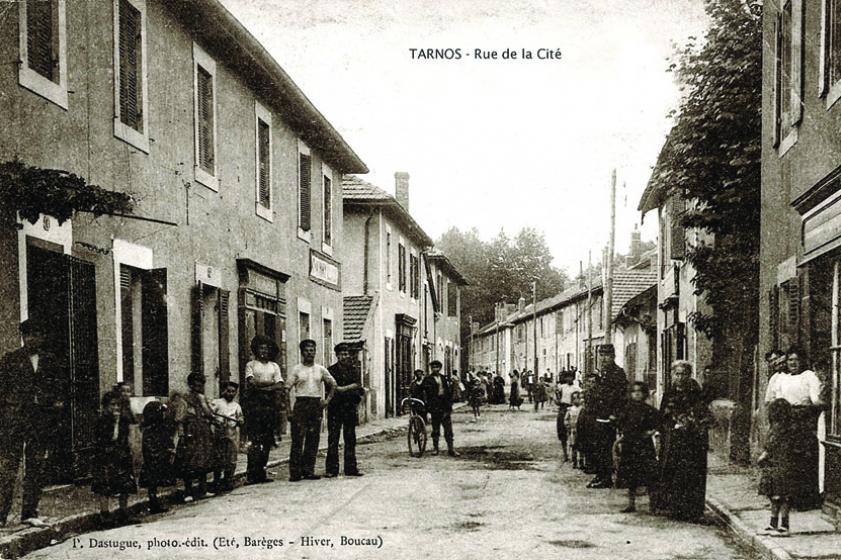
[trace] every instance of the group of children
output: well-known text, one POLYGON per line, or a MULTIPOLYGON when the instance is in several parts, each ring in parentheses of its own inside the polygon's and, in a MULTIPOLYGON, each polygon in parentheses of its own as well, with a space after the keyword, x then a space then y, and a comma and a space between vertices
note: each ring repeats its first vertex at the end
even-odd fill
MULTIPOLYGON (((239 432, 244 420, 242 409, 235 399, 239 386, 233 382, 224 382, 221 387, 221 397, 210 402, 205 395, 205 375, 191 372, 187 379, 189 390, 186 394, 173 393, 168 406, 157 400, 147 402, 142 413, 142 465, 139 478, 140 486, 147 489, 152 514, 167 511, 158 494, 160 488, 175 485, 178 479, 183 480, 185 490, 179 501, 188 501, 208 496, 207 475, 214 472, 212 491, 219 493, 232 490, 240 439, 239 432)), ((129 427, 139 421, 130 408, 131 384, 120 383, 102 397, 102 413, 95 425, 95 453, 92 471, 92 491, 100 497, 100 513, 103 524, 128 521, 128 498, 137 491, 129 427), (118 497, 119 509, 112 517, 109 507, 110 497, 118 497)))

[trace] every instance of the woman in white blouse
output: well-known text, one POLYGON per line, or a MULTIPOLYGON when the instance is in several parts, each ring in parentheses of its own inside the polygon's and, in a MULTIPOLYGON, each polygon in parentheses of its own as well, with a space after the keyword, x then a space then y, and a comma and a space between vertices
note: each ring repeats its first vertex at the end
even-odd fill
POLYGON ((794 432, 795 452, 801 472, 797 479, 801 483, 792 489, 792 506, 798 509, 812 509, 820 506, 820 498, 818 486, 818 457, 817 418, 825 406, 821 399, 822 383, 815 372, 807 369, 802 365, 806 363, 805 355, 797 348, 791 347, 786 356, 786 368, 774 374, 769 381, 765 397, 765 405, 777 399, 784 399, 792 405, 792 428, 794 432))

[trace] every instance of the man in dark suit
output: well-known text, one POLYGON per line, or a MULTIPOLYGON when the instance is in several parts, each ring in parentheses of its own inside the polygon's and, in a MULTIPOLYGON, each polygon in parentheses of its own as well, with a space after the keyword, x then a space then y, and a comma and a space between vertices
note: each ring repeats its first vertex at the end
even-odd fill
POLYGON ((448 455, 453 456, 460 455, 454 449, 452 423, 451 418, 453 398, 452 391, 452 385, 450 379, 441 374, 442 363, 436 359, 429 363, 431 372, 423 381, 423 386, 426 397, 426 408, 430 415, 432 424, 433 454, 439 454, 439 443, 441 427, 443 426, 445 440, 448 447, 448 455))
POLYGON ((0 394, 0 525, 5 525, 12 503, 12 496, 21 458, 25 456, 25 472, 24 476, 21 518, 23 523, 33 526, 42 526, 46 524, 38 515, 38 505, 45 478, 48 454, 55 448, 52 438, 56 431, 67 390, 63 377, 64 371, 56 357, 44 350, 46 327, 27 319, 19 325, 24 347, 7 353, 0 361, 0 387, 4 388, 0 394))
POLYGON ((339 459, 338 450, 340 434, 344 440, 344 475, 349 476, 363 476, 358 469, 355 451, 356 444, 357 408, 364 390, 359 377, 359 372, 354 363, 354 357, 347 343, 341 342, 333 347, 338 361, 327 369, 336 381, 336 391, 327 409, 328 447, 326 461, 326 478, 332 478, 338 475, 339 469, 339 459))
POLYGON ((594 431, 592 435, 592 451, 597 476, 586 486, 590 488, 612 488, 612 474, 613 470, 612 447, 616 439, 616 430, 613 424, 627 397, 627 379, 624 370, 615 363, 615 351, 612 343, 598 346, 597 356, 598 375, 593 378, 591 390, 585 404, 585 409, 589 407, 589 411, 595 418, 594 431))

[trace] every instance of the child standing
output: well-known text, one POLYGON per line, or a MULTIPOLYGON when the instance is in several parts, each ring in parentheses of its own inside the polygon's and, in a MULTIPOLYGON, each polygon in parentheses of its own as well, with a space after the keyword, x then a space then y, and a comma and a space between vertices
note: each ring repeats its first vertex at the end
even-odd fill
POLYGON ((469 393, 469 400, 474 416, 474 420, 481 416, 481 412, 480 411, 483 398, 485 395, 482 384, 479 378, 474 378, 468 381, 469 393))
POLYGON ((142 452, 143 462, 140 474, 140 485, 148 490, 151 513, 162 513, 170 509, 160 502, 158 494, 159 487, 174 485, 173 463, 175 454, 175 427, 166 415, 167 407, 158 400, 147 403, 143 410, 142 437, 142 452))
MULTIPOLYGON (((579 416, 582 408, 581 401, 581 392, 576 392, 571 395, 571 404, 567 406, 563 422, 566 434, 566 438, 562 442, 564 449, 565 463, 571 455, 573 468, 579 468, 579 458, 577 438, 577 425, 579 416)), ((584 458, 582 454, 580 464, 583 469, 584 458)))
POLYGON ((634 382, 631 387, 630 399, 616 421, 621 434, 618 441, 619 449, 619 464, 617 472, 617 482, 628 484, 628 505, 620 512, 627 513, 637 511, 635 506, 637 489, 642 486, 649 487, 657 473, 656 454, 652 437, 659 426, 659 412, 645 402, 649 395, 648 385, 643 382, 634 382))
POLYGON ((116 516, 116 521, 126 522, 129 517, 127 509, 129 495, 136 493, 136 485, 132 469, 132 461, 128 438, 128 421, 121 415, 120 394, 113 392, 103 394, 102 403, 103 411, 95 425, 96 452, 92 471, 93 479, 91 490, 99 496, 101 520, 106 523, 110 521, 109 500, 111 496, 117 496, 119 501, 119 510, 116 516))
POLYGON ((225 492, 233 490, 233 478, 236 468, 240 439, 240 427, 244 422, 243 412, 239 404, 234 400, 238 390, 238 384, 229 380, 222 385, 222 397, 214 400, 211 404, 212 410, 216 417, 217 427, 215 438, 215 449, 216 457, 214 475, 214 484, 216 492, 225 492), (224 472, 224 479, 221 477, 224 472))
POLYGON ((771 515, 769 523, 762 534, 780 536, 789 536, 790 491, 792 487, 792 477, 796 475, 796 460, 792 452, 791 405, 784 399, 776 399, 768 404, 769 433, 765 450, 759 458, 758 463, 761 468, 759 487, 759 493, 768 497, 771 502, 771 515))
POLYGON ((176 451, 177 469, 180 473, 185 485, 185 498, 200 499, 207 495, 206 476, 213 466, 213 445, 212 422, 213 414, 208 401, 204 393, 206 380, 203 374, 196 372, 189 374, 187 381, 190 391, 184 398, 175 419, 180 422, 182 429, 176 451), (193 489, 193 481, 198 483, 197 489, 193 489))

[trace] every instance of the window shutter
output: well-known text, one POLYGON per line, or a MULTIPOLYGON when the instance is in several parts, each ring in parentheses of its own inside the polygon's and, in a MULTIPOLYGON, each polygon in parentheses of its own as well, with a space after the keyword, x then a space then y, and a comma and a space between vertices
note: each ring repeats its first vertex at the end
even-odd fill
POLYGON ((771 350, 779 349, 780 347, 779 313, 780 313, 779 304, 779 287, 775 285, 769 290, 769 307, 768 311, 769 315, 769 335, 771 343, 771 350))
POLYGON ((782 14, 777 14, 774 24, 774 86, 772 91, 773 121, 773 146, 776 147, 780 144, 781 126, 781 99, 782 101, 781 89, 783 85, 782 74, 782 14))
POLYGON ((219 376, 220 382, 226 382, 230 380, 230 363, 229 340, 229 309, 230 293, 228 290, 218 289, 219 304, 218 308, 219 342, 219 376))
POLYGON ((792 109, 791 125, 795 125, 801 122, 803 114, 803 41, 804 34, 803 21, 803 4, 802 0, 791 0, 792 4, 792 74, 791 81, 792 93, 791 97, 792 103, 792 109))
POLYGON ((300 182, 299 188, 300 208, 300 213, 299 222, 302 230, 307 231, 311 230, 311 156, 302 153, 300 156, 300 174, 299 172, 300 182))
POLYGON ((259 180, 258 191, 259 189, 259 204, 266 208, 271 208, 271 197, 270 188, 271 183, 270 170, 270 129, 269 125, 261 120, 258 120, 259 180))
POLYGON ((786 282, 786 292, 788 311, 788 332, 790 337, 789 344, 796 344, 799 342, 800 312, 801 307, 800 302, 800 282, 798 277, 794 277, 786 282))
POLYGON ((27 0, 27 12, 26 23, 28 62, 29 68, 50 80, 55 82, 53 43, 53 1, 35 0, 27 0))
POLYGON ((821 5, 819 63, 818 92, 819 97, 823 97, 827 92, 828 86, 828 62, 830 58, 827 51, 831 42, 829 35, 830 31, 828 15, 828 3, 833 0, 821 0, 821 5))
POLYGON ((140 67, 141 43, 140 39, 141 29, 141 14, 126 0, 121 0, 119 6, 119 25, 120 83, 120 121, 138 131, 142 131, 142 120, 140 110, 140 97, 139 93, 140 77, 139 73, 140 67))
POLYGON ((332 245, 332 183, 330 178, 326 176, 323 176, 324 186, 324 233, 323 235, 324 243, 328 245, 332 245))
POLYGON ((143 273, 142 278, 142 314, 141 318, 143 347, 142 357, 143 385, 143 396, 168 396, 169 369, 168 354, 168 314, 166 297, 167 285, 167 269, 154 269, 143 273))
POLYGON ((214 96, 212 75, 199 65, 197 71, 197 93, 198 115, 198 132, 199 164, 200 168, 211 175, 215 175, 214 132, 213 96, 214 96))
POLYGON ((191 336, 192 340, 191 351, 191 371, 195 373, 204 373, 203 361, 202 332, 204 309, 203 292, 204 290, 202 282, 198 282, 198 284, 192 288, 192 321, 191 336))
POLYGON ((131 285, 132 278, 131 269, 125 265, 121 265, 120 268, 121 317, 123 379, 134 384, 134 336, 133 311, 131 285))

